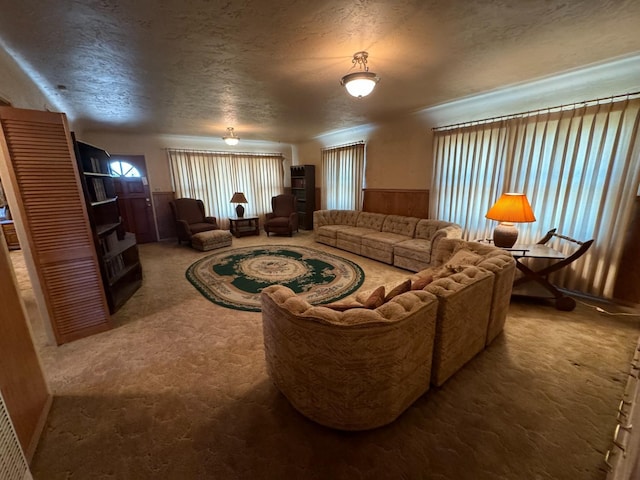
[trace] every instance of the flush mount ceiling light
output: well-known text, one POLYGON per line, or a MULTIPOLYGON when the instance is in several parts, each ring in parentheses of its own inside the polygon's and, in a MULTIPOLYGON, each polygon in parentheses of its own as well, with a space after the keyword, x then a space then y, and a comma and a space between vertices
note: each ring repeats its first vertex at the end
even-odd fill
POLYGON ((232 146, 234 146, 238 144, 240 139, 235 135, 233 127, 228 127, 227 130, 227 135, 226 135, 222 137, 226 144, 232 146))
POLYGON ((352 62, 354 68, 359 65, 360 71, 348 74, 343 76, 340 83, 345 87, 350 95, 360 98, 369 95, 373 90, 375 86, 380 79, 375 73, 369 71, 367 64, 368 53, 365 51, 361 51, 354 54, 352 62))

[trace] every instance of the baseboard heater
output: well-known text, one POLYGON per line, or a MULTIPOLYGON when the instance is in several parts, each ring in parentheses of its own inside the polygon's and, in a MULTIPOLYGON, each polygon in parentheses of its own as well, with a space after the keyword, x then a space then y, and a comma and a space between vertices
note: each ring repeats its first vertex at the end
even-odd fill
POLYGON ((5 480, 33 480, 29 467, 21 447, 0 390, 0 479, 5 480))

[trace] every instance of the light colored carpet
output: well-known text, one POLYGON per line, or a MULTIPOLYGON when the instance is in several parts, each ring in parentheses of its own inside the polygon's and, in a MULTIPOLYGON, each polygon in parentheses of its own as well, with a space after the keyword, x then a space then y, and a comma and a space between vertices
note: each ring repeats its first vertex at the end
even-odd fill
MULTIPOLYGON (((143 288, 115 315, 116 329, 59 347, 45 346, 43 330, 34 319, 35 332, 46 375, 56 398, 32 465, 35 480, 74 479, 396 479, 604 479, 602 457, 611 444, 617 408, 640 329, 637 319, 602 315, 581 303, 574 312, 559 312, 552 307, 513 301, 504 334, 440 388, 432 389, 390 426, 367 432, 343 433, 318 426, 297 413, 272 385, 265 371, 260 313, 225 309, 206 300, 184 277, 185 268, 206 254, 170 242, 140 246, 144 272, 143 288)), ((318 244, 307 231, 290 237, 234 237, 232 248, 261 244, 295 243, 336 253, 360 264, 367 276, 361 290, 402 281, 410 273, 318 244)), ((18 253, 13 254, 29 311, 35 316, 33 300, 18 253)))

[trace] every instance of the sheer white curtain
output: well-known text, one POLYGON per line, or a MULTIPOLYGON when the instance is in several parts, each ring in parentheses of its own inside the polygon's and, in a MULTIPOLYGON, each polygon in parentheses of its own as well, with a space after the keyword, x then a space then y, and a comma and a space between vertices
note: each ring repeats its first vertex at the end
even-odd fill
MULTIPOLYGON (((640 143, 639 138, 640 98, 580 105, 570 109, 549 110, 495 121, 446 129, 434 132, 434 173, 432 189, 432 216, 462 224, 466 239, 489 238, 496 224, 483 216, 503 191, 526 192, 537 220, 534 224, 518 224, 519 243, 536 242, 551 228, 557 227, 559 233, 581 240, 596 239, 591 248, 581 259, 555 274, 553 281, 566 288, 604 297, 611 298, 625 235, 640 184, 640 143)), ((568 251, 569 243, 558 241, 551 246, 568 251)))
POLYGON ((365 143, 360 143, 322 149, 322 173, 323 177, 322 198, 322 209, 341 209, 358 210, 362 208, 363 202, 363 189, 365 166, 365 143))
POLYGON ((171 149, 167 149, 176 198, 185 197, 201 199, 205 205, 207 214, 217 217, 222 228, 228 228, 228 218, 235 216, 235 204, 231 204, 230 200, 234 192, 244 192, 249 204, 243 205, 246 209, 245 216, 262 216, 271 211, 271 198, 284 192, 284 180, 283 157, 277 154, 250 154, 171 149))

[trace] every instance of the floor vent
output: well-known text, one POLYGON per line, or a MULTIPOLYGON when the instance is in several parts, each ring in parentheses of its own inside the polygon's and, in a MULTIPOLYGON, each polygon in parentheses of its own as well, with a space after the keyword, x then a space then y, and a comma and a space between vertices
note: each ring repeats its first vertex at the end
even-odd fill
POLYGON ((25 458, 12 423, 9 416, 4 400, 0 391, 0 479, 5 480, 32 480, 28 465, 25 458))

